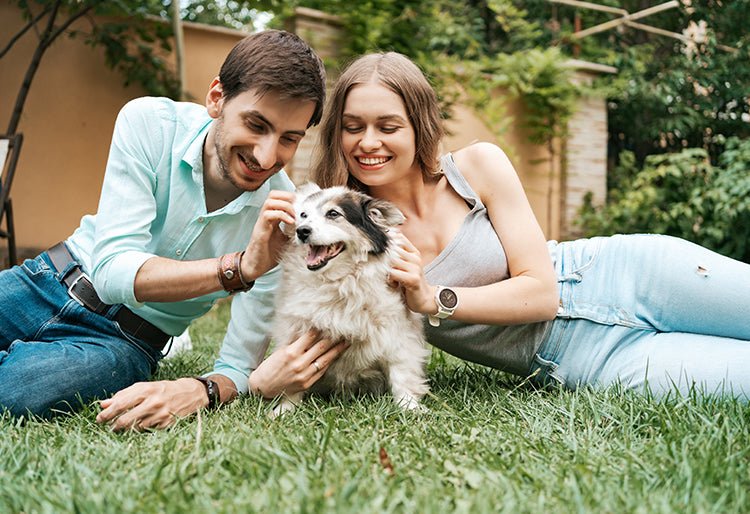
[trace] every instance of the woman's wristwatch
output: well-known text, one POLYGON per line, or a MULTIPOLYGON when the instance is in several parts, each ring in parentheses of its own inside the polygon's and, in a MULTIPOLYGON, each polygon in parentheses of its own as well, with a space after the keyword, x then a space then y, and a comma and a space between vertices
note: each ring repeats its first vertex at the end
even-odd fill
POLYGON ((459 303, 458 296, 454 290, 443 286, 437 286, 435 297, 435 301, 438 307, 438 311, 434 314, 429 314, 428 318, 430 325, 436 327, 440 325, 440 321, 449 317, 454 313, 459 303))

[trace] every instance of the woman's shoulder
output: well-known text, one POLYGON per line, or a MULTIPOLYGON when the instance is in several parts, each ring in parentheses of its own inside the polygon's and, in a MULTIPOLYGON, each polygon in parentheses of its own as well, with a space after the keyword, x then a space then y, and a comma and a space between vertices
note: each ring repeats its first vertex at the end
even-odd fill
POLYGON ((504 151, 496 145, 488 142, 476 142, 451 153, 453 159, 461 173, 474 187, 485 185, 509 173, 516 173, 504 151))

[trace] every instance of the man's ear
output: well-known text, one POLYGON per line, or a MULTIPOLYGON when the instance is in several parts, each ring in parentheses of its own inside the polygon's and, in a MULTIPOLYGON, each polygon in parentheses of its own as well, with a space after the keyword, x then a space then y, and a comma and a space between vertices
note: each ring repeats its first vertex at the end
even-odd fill
POLYGON ((221 114, 224 100, 223 87, 218 76, 211 81, 206 97, 206 105, 208 113, 212 118, 218 118, 221 114))

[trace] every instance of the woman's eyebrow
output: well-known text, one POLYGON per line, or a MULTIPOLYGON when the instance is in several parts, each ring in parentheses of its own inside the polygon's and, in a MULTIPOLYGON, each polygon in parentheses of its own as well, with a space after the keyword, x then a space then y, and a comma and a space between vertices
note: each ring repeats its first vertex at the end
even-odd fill
MULTIPOLYGON (((398 121, 405 123, 407 121, 403 117, 397 114, 384 114, 386 115, 381 115, 376 118, 379 121, 389 121, 393 120, 398 121)), ((342 118, 348 118, 358 120, 363 117, 348 113, 344 113, 342 118)))

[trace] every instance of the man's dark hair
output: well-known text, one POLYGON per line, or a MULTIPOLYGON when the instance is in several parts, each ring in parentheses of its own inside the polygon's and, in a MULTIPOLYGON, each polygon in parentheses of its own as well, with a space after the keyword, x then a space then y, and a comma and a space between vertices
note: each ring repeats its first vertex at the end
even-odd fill
POLYGON ((221 67, 219 78, 222 85, 224 99, 228 100, 248 90, 256 91, 261 96, 270 91, 278 92, 281 97, 315 101, 315 110, 308 126, 317 125, 321 119, 325 98, 325 69, 321 60, 307 43, 293 33, 276 30, 267 30, 243 38, 230 52, 221 67))

